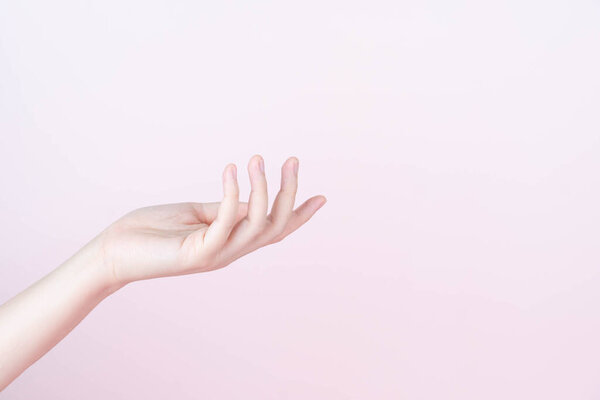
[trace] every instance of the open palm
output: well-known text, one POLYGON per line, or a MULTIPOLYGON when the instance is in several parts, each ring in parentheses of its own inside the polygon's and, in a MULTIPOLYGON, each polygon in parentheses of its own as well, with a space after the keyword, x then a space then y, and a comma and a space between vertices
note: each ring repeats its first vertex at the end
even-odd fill
POLYGON ((110 273, 116 283, 121 284, 143 279, 208 271, 224 267, 240 257, 266 245, 278 242, 309 220, 327 199, 321 195, 311 197, 294 211, 294 206, 298 182, 298 158, 289 157, 281 168, 281 187, 269 214, 266 178, 264 172, 264 162, 261 156, 255 155, 249 160, 248 169, 251 186, 249 202, 240 202, 236 164, 227 164, 222 175, 224 196, 221 202, 199 203, 191 202, 161 205, 142 208, 129 213, 111 225, 101 234, 102 246, 110 273))

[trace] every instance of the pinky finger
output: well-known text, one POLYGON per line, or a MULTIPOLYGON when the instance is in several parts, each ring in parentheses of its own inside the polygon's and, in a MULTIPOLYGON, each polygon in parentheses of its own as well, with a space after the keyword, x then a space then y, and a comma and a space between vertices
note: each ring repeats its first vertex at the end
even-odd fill
POLYGON ((280 241, 306 223, 327 201, 326 196, 318 195, 307 200, 294 211, 282 233, 275 237, 272 241, 273 244, 280 241))

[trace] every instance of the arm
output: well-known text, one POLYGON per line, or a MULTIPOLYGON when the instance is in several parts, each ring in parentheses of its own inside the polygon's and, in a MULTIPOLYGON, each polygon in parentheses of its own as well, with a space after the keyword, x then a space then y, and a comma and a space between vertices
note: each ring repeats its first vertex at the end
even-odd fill
POLYGON ((28 367, 36 361, 53 347, 64 337, 102 300, 116 290, 117 286, 111 286, 102 266, 102 258, 98 251, 97 241, 92 241, 67 261, 0 307, 0 390, 2 390, 28 367))
POLYGON ((59 342, 103 299, 131 282, 139 280, 209 271, 227 266, 236 259, 261 247, 278 242, 307 222, 326 201, 325 196, 314 196, 293 210, 297 186, 297 174, 298 160, 294 157, 288 158, 282 167, 281 188, 268 215, 267 189, 263 160, 258 155, 251 158, 248 169, 251 185, 251 193, 248 203, 240 202, 235 165, 229 164, 223 172, 224 197, 220 203, 182 203, 148 207, 133 211, 111 225, 60 266, 0 307, 0 391, 59 342))

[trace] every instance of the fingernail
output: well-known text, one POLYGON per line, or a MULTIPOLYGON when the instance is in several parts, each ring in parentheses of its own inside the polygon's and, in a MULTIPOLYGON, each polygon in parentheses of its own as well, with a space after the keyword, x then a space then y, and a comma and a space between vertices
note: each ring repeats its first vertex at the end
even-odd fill
POLYGON ((259 161, 259 166, 260 170, 264 175, 265 169, 264 164, 264 160, 261 158, 259 161))
POLYGON ((229 172, 230 176, 232 179, 236 179, 236 168, 237 167, 233 166, 229 168, 231 169, 230 170, 229 172))
POLYGON ((297 159, 294 163, 294 173, 297 175, 298 174, 299 162, 297 159))

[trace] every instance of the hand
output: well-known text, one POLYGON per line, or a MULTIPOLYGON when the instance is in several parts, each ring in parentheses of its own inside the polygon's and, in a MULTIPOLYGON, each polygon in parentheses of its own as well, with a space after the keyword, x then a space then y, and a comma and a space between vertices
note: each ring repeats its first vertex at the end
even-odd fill
POLYGON ((278 242, 307 222, 327 200, 321 195, 310 198, 294 210, 294 203, 297 190, 299 160, 295 157, 288 158, 281 168, 281 188, 268 215, 268 194, 262 156, 256 155, 250 159, 247 167, 251 184, 249 202, 240 202, 236 168, 235 164, 227 164, 222 176, 224 196, 221 202, 203 203, 179 203, 142 208, 129 213, 111 225, 98 236, 108 272, 114 285, 121 286, 136 280, 209 271, 224 267, 240 257, 264 246, 278 242))

